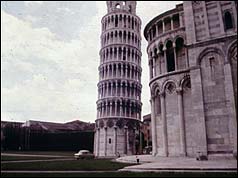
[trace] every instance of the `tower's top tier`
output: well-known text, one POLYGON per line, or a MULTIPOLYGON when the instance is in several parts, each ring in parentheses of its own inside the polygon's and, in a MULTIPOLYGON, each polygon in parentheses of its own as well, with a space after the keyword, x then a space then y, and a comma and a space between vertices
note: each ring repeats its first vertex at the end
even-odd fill
POLYGON ((122 11, 127 12, 132 14, 136 14, 136 1, 107 1, 107 3, 108 13, 122 11))

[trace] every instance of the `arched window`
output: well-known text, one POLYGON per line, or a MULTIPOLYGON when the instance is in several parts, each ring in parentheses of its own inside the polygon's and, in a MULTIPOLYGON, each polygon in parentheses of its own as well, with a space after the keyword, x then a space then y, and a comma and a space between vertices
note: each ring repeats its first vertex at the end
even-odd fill
POLYGON ((176 66, 177 64, 177 68, 178 70, 185 69, 187 64, 186 63, 186 50, 184 44, 184 39, 182 37, 178 37, 176 40, 175 45, 176 43, 176 52, 175 56, 176 55, 177 62, 176 66))
POLYGON ((225 23, 224 21, 225 26, 225 30, 228 30, 233 28, 233 24, 232 17, 231 13, 228 11, 226 12, 225 13, 224 17, 225 23))
POLYGON ((118 16, 116 14, 115 21, 115 27, 118 27, 118 16))
POLYGON ((166 45, 167 51, 166 49, 167 64, 167 72, 170 72, 175 71, 175 59, 173 46, 172 41, 168 41, 166 45))
POLYGON ((131 35, 129 31, 128 36, 128 41, 130 44, 131 35))
POLYGON ((123 32, 119 31, 119 37, 121 43, 122 41, 122 33, 123 32))
POLYGON ((123 34, 123 42, 126 42, 126 31, 124 31, 123 34))
POLYGON ((111 144, 112 140, 111 142, 111 138, 109 138, 109 144, 111 144))
POLYGON ((134 18, 132 16, 132 29, 134 29, 134 18))

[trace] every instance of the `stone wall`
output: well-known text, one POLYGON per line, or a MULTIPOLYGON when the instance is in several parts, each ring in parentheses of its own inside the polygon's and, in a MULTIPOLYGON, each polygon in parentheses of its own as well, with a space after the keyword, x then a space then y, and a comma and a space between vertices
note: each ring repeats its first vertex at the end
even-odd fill
POLYGON ((144 34, 149 43, 147 50, 149 58, 151 99, 152 107, 152 123, 153 151, 153 155, 166 156, 179 156, 179 155, 195 157, 199 151, 206 155, 209 154, 220 153, 224 154, 229 153, 237 154, 237 51, 237 3, 234 1, 185 1, 183 4, 183 9, 178 6, 174 9, 159 15, 155 18, 146 26, 144 34), (184 22, 184 27, 177 28, 170 28, 165 19, 175 14, 179 13, 180 20, 184 22), (165 54, 170 45, 169 51, 173 42, 175 70, 168 70, 168 65, 174 65, 167 61, 174 58, 165 54), (153 36, 153 28, 157 22, 161 22, 165 23, 165 29, 159 35, 153 36))

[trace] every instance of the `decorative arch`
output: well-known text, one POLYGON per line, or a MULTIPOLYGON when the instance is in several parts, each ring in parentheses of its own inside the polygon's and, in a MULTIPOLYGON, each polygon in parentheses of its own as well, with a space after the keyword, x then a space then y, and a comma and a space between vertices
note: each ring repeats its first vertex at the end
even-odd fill
POLYGON ((107 127, 111 128, 115 125, 114 124, 113 120, 109 119, 107 122, 107 127))
POLYGON ((191 80, 189 75, 187 75, 182 79, 181 83, 181 87, 184 92, 188 91, 186 90, 191 90, 191 80))
POLYGON ((213 47, 209 47, 209 48, 204 49, 199 55, 197 59, 197 65, 199 65, 200 67, 201 61, 207 54, 212 53, 216 53, 222 56, 223 60, 225 57, 225 56, 223 52, 224 51, 222 51, 218 48, 213 47))
POLYGON ((156 93, 159 89, 160 92, 160 88, 158 83, 156 82, 152 85, 151 90, 152 97, 153 95, 154 97, 156 93))
POLYGON ((99 122, 99 127, 102 128, 105 126, 104 122, 105 121, 101 120, 99 122))
POLYGON ((121 129, 125 126, 123 119, 119 119, 116 123, 116 126, 121 129))
POLYGON ((135 122, 132 120, 128 120, 126 124, 126 126, 127 126, 129 130, 133 130, 135 127, 135 122))
POLYGON ((163 93, 166 92, 166 87, 170 84, 174 85, 175 86, 175 90, 178 86, 178 85, 176 81, 172 79, 169 79, 165 81, 162 86, 162 91, 163 93))
POLYGON ((175 37, 173 42, 176 42, 178 40, 176 39, 182 38, 184 40, 184 44, 186 44, 186 37, 184 35, 180 34, 175 37))
POLYGON ((159 96, 157 95, 161 92, 160 91, 159 87, 157 87, 154 92, 154 95, 157 96, 159 96))
POLYGON ((167 38, 164 42, 164 46, 167 48, 168 41, 169 43, 171 41, 173 44, 173 39, 172 38, 167 38))
POLYGON ((233 59, 236 55, 236 61, 237 59, 237 40, 234 41, 228 46, 226 54, 228 62, 231 63, 231 59, 233 59))
POLYGON ((190 80, 190 75, 189 74, 185 74, 185 75, 179 83, 179 87, 183 87, 183 86, 186 81, 186 80, 190 80))
POLYGON ((177 46, 178 48, 177 43, 179 43, 180 38, 183 42, 183 47, 185 45, 185 41, 183 37, 179 36, 177 36, 175 40, 174 38, 174 43, 176 44, 176 48, 177 46))
MULTIPOLYGON (((237 40, 235 40, 228 48, 227 52, 228 62, 229 62, 231 67, 232 83, 234 91, 235 105, 237 109, 237 40)), ((237 113, 237 110, 236 111, 237 113)))

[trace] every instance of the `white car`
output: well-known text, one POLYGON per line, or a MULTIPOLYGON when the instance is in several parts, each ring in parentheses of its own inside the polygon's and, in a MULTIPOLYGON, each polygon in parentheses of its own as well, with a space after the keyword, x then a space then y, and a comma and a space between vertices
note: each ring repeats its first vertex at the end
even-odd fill
POLYGON ((74 157, 77 159, 93 159, 94 157, 94 153, 93 155, 90 151, 86 150, 80 150, 78 153, 74 154, 74 157))

